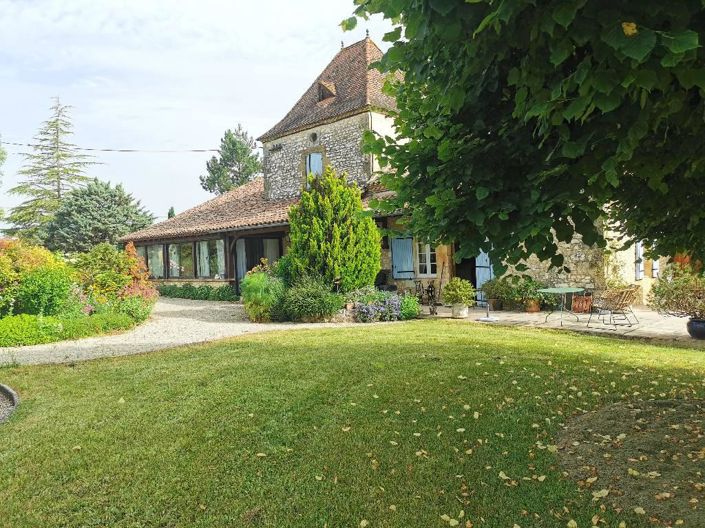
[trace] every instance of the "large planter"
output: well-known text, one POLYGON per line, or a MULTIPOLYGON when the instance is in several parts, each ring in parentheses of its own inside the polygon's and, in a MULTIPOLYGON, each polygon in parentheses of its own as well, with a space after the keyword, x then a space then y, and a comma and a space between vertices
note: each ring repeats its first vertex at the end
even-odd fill
POLYGON ((705 339, 705 320, 701 319, 690 319, 687 323, 687 330, 689 334, 692 338, 701 340, 705 339))
POLYGON ((525 301, 524 305, 525 309, 526 312, 533 313, 540 312, 540 301, 536 299, 530 299, 525 301))
POLYGON ((460 319, 468 317, 469 309, 467 305, 461 304, 452 304, 452 317, 460 319))

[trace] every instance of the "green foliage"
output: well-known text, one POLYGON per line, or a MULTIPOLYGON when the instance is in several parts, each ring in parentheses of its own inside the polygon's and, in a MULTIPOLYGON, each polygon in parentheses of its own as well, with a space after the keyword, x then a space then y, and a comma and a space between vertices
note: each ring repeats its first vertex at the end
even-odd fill
POLYGON ((687 317, 705 320, 705 276, 701 272, 697 272, 690 266, 678 264, 671 264, 663 271, 659 279, 653 284, 649 294, 649 303, 652 307, 660 312, 679 317, 687 317))
POLYGON ((70 296, 72 286, 75 282, 72 271, 65 265, 40 266, 39 267, 22 275, 16 292, 16 312, 34 315, 57 315, 65 308, 70 296))
POLYGON ((71 339, 75 339, 113 331, 129 329, 135 325, 135 320, 127 314, 109 312, 88 316, 67 318, 65 317, 43 316, 24 314, 9 316, 0 319, 0 347, 33 345, 71 339))
POLYGON ((278 319, 281 312, 281 305, 284 292, 284 285, 281 279, 277 278, 266 272, 249 272, 241 282, 240 287, 245 310, 251 321, 258 322, 266 322, 274 319, 278 319))
POLYGON ((547 286, 528 276, 523 276, 513 275, 506 278, 510 288, 508 294, 508 301, 518 304, 524 304, 530 301, 546 302, 551 300, 544 294, 537 291, 547 286))
POLYGON ((114 301, 114 306, 111 308, 114 313, 127 315, 136 322, 142 322, 148 319, 152 310, 154 301, 137 296, 130 296, 114 301))
POLYGON ((421 313, 421 309, 420 302, 417 296, 408 294, 401 297, 400 314, 400 319, 405 320, 413 319, 418 317, 421 313))
POLYGON ((103 302, 117 297, 122 290, 133 282, 133 269, 136 265, 136 256, 130 256, 127 252, 118 250, 115 246, 108 243, 102 243, 94 246, 91 250, 76 257, 76 268, 81 276, 81 281, 88 293, 103 302))
POLYGON ((73 134, 69 111, 71 107, 64 105, 56 98, 51 108, 52 114, 48 121, 44 122, 34 139, 31 153, 24 154, 25 164, 19 171, 20 183, 9 190, 10 195, 23 196, 26 200, 12 209, 6 219, 12 226, 3 230, 7 233, 35 243, 43 242, 47 236, 46 226, 53 218, 69 191, 82 186, 89 180, 84 174, 84 170, 92 164, 87 156, 81 153, 75 145, 69 142, 69 137, 73 134))
POLYGON ((225 301, 233 302, 239 300, 232 286, 226 285, 215 287, 207 285, 195 286, 188 283, 183 285, 158 285, 157 290, 163 297, 182 298, 196 300, 225 301))
POLYGON ((207 174, 200 176, 201 185, 204 190, 220 195, 251 180, 262 168, 261 160, 256 150, 255 140, 238 124, 234 131, 227 130, 222 139, 218 158, 214 156, 206 163, 207 174))
MULTIPOLYGON (((42 277, 33 273, 40 269, 63 269, 68 277, 69 273, 64 263, 56 256, 44 248, 33 246, 17 240, 5 240, 0 242, 0 317, 16 311, 16 299, 24 278, 29 276, 33 288, 39 286, 38 282, 42 282, 42 277)), ((38 298, 34 300, 29 292, 29 283, 23 291, 23 304, 31 304, 45 302, 38 298)), ((39 297, 44 298, 45 293, 48 297, 54 298, 53 294, 49 292, 39 292, 39 297)), ((49 288, 57 285, 48 277, 46 284, 49 288)))
POLYGON ((175 210, 173 206, 171 206, 168 211, 167 216, 168 219, 172 218, 176 215, 175 210))
POLYGON ((359 189, 346 183, 344 176, 337 176, 333 168, 327 167, 320 177, 309 176, 310 189, 303 192, 300 202, 291 208, 289 214, 291 246, 289 252, 291 260, 291 274, 298 277, 309 274, 322 277, 326 283, 331 285, 338 280, 341 291, 346 292, 373 284, 380 267, 381 249, 379 231, 372 218, 364 214, 359 189))
POLYGON ((475 303, 475 289, 470 281, 457 277, 453 277, 443 288, 442 293, 444 302, 447 304, 459 304, 467 306, 473 306, 475 303))
POLYGON ((362 18, 381 13, 396 26, 384 38, 393 43, 380 64, 384 72, 403 71, 404 83, 393 76, 385 90, 397 97, 396 139, 366 136, 366 146, 391 172, 384 181, 397 195, 385 208, 403 208, 414 234, 429 241, 460 241, 459 258, 490 250, 498 263, 514 264, 533 253, 559 267, 564 263, 557 250, 557 241, 569 241, 577 231, 586 243, 605 245, 599 221, 607 214, 612 227, 628 240, 643 240, 653 255, 673 255, 684 250, 703 260, 705 256, 705 215, 701 214, 705 193, 705 153, 694 139, 705 136, 705 59, 700 42, 705 34, 705 8, 701 2, 665 2, 658 0, 616 3, 608 0, 542 1, 449 0, 424 2, 374 0, 359 2, 354 14, 362 18))
POLYGON ((101 243, 117 244, 120 237, 134 231, 144 228, 153 222, 153 216, 149 213, 129 194, 119 185, 112 187, 109 182, 102 182, 96 179, 84 187, 73 190, 66 195, 53 218, 46 227, 47 235, 46 244, 49 249, 65 252, 84 252, 101 243))
POLYGON ((331 292, 330 288, 320 279, 309 277, 304 277, 289 288, 285 290, 282 301, 283 313, 288 320, 297 321, 311 322, 328 320, 343 307, 344 299, 342 295, 331 292))
POLYGON ((512 300, 512 286, 506 278, 502 277, 496 277, 484 283, 481 288, 487 299, 495 299, 504 302, 512 300))
POLYGON ((280 278, 286 286, 291 286, 295 281, 295 277, 293 273, 293 269, 292 258, 290 254, 287 254, 280 257, 271 268, 271 272, 276 276, 280 278))

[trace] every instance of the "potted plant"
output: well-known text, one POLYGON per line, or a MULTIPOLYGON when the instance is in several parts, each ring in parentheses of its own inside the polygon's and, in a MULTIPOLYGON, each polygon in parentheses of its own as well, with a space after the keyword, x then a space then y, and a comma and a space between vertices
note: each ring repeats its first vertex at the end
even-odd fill
POLYGON ((493 278, 482 285, 482 289, 487 303, 492 311, 503 310, 504 302, 510 298, 510 293, 511 287, 505 279, 501 278, 493 278))
POLYGON ((695 339, 705 339, 705 276, 701 273, 694 270, 688 263, 669 266, 661 275, 660 279, 653 285, 649 295, 649 304, 659 312, 678 317, 689 317, 686 327, 689 335, 695 339))
POLYGON ((468 307, 475 305, 475 290, 471 282, 467 280, 458 277, 454 277, 447 283, 443 289, 443 299, 445 303, 452 305, 452 318, 466 318, 468 315, 468 307))
POLYGON ((526 312, 534 313, 540 311, 543 299, 543 295, 538 290, 544 286, 530 277, 513 277, 512 288, 512 298, 513 302, 522 306, 526 312))

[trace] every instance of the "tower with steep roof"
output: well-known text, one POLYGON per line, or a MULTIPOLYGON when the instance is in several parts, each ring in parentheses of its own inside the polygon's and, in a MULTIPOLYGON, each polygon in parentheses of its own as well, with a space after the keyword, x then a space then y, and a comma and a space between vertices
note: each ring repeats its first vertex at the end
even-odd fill
POLYGON ((368 129, 387 135, 392 134, 392 123, 388 113, 396 108, 394 99, 383 93, 384 75, 370 65, 382 58, 382 51, 370 38, 366 38, 340 50, 286 115, 268 131, 257 139, 263 143, 265 191, 269 199, 291 198, 299 195, 309 172, 320 172, 329 164, 340 173, 346 173, 349 180, 363 186, 368 182, 375 169, 375 161, 371 155, 363 153, 361 147, 363 133, 368 129))

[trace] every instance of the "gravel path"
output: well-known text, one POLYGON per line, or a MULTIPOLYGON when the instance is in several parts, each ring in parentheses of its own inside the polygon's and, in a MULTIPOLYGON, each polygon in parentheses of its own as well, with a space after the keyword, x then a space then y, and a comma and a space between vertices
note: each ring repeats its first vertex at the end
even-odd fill
POLYGON ((0 347, 0 365, 63 363, 97 358, 128 355, 142 353, 184 345, 199 343, 255 332, 300 328, 331 327, 330 323, 303 324, 285 323, 257 324, 247 321, 242 305, 232 303, 178 299, 160 298, 155 306, 150 320, 130 331, 113 335, 92 337, 71 341, 21 347, 0 347))

